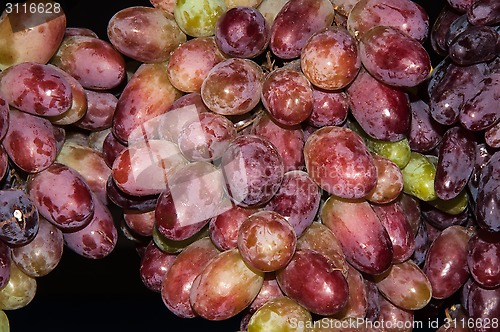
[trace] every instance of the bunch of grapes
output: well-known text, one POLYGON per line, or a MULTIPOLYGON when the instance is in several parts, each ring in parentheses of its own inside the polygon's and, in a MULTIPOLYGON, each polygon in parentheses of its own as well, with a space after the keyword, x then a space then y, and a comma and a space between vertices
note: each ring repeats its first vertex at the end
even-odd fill
MULTIPOLYGON (((145 286, 160 295, 167 309, 182 318, 200 317, 214 322, 241 316, 240 329, 251 332, 286 331, 408 331, 438 312, 445 316, 440 331, 500 331, 500 108, 500 3, 496 0, 449 0, 433 26, 423 7, 409 0, 151 0, 151 6, 135 6, 118 11, 109 21, 106 41, 87 28, 69 28, 62 8, 52 1, 30 0, 25 6, 9 7, 0 18, 0 310, 11 310, 27 306, 36 294, 36 278, 46 275, 59 264, 64 246, 91 260, 104 258, 114 250, 119 233, 134 243, 142 260, 138 271, 145 286), (423 45, 429 34, 433 50, 445 58, 432 70, 430 55, 423 45)), ((1 322, 8 327, 7 317, 2 311, 1 322)))

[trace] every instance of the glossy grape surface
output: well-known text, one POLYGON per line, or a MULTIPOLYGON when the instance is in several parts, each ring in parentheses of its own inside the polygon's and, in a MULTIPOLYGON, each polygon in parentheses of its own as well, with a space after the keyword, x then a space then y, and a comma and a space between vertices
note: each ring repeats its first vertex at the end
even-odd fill
POLYGON ((344 29, 338 27, 329 27, 329 28, 315 34, 309 39, 308 39, 301 52, 301 68, 303 72, 312 84, 322 89, 329 90, 338 90, 346 86, 353 81, 361 66, 361 61, 356 40, 344 29))
POLYGON ((380 274, 389 268, 393 259, 393 250, 390 237, 380 220, 367 201, 350 201, 336 198, 332 195, 324 204, 321 211, 321 217, 322 221, 334 234, 341 244, 347 260, 352 265, 360 271, 370 274, 380 274))
POLYGON ((270 42, 270 48, 275 55, 284 59, 291 59, 299 57, 302 49, 310 36, 319 31, 331 25, 334 17, 334 12, 332 4, 327 0, 300 0, 298 1, 290 1, 286 3, 276 16, 272 24, 270 42))
POLYGON ((110 20, 107 29, 107 34, 110 41, 119 52, 129 57, 138 61, 150 63, 155 62, 162 62, 167 60, 170 52, 174 50, 178 45, 186 41, 186 36, 177 24, 172 14, 166 12, 159 9, 146 7, 131 7, 118 11, 110 20))
POLYGON ((27 186, 30 197, 35 204, 40 214, 59 228, 64 231, 69 231, 79 229, 88 225, 94 214, 95 203, 90 189, 84 179, 74 170, 60 163, 53 163, 50 167, 30 178, 27 186))
POLYGON ((210 70, 201 87, 201 93, 203 101, 210 110, 216 113, 224 115, 235 115, 247 113, 253 109, 258 103, 260 99, 261 89, 261 81, 263 74, 262 69, 254 62, 247 59, 232 58, 219 63, 210 70))
POLYGON ((324 190, 339 197, 348 198, 361 198, 366 196, 375 188, 377 180, 377 171, 372 158, 361 138, 349 128, 331 127, 323 127, 312 134, 308 139, 304 148, 305 162, 309 176, 324 190))
POLYGON ((39 228, 39 215, 36 205, 24 191, 17 189, 9 189, 7 190, 0 190, 0 239, 6 243, 13 246, 22 246, 32 241, 35 237, 39 228))
POLYGON ((227 188, 227 192, 230 197, 236 204, 244 207, 253 206, 257 206, 267 202, 274 196, 279 189, 283 179, 284 169, 283 162, 276 148, 267 139, 252 135, 239 136, 231 143, 222 156, 221 165, 227 188))
POLYGON ((291 68, 280 68, 271 72, 267 76, 262 84, 262 94, 261 99, 264 106, 274 120, 282 125, 289 126, 297 125, 305 120, 310 116, 313 106, 313 91, 310 83, 304 74, 291 68))
POLYGON ((250 7, 238 6, 230 9, 223 14, 217 21, 215 33, 215 38, 217 45, 222 52, 232 57, 245 58, 254 58, 263 52, 267 47, 270 36, 270 27, 261 13, 256 9, 250 7))
POLYGON ((283 269, 277 272, 277 279, 278 283, 285 294, 312 312, 323 315, 331 315, 340 311, 347 303, 349 290, 347 282, 342 273, 333 263, 330 259, 314 251, 308 250, 300 250, 296 251, 289 264, 283 269))

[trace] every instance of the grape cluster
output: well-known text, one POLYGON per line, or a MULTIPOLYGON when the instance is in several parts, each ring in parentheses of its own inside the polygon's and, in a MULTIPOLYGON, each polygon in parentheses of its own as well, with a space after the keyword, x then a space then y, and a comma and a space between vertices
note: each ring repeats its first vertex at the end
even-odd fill
MULTIPOLYGON (((68 28, 64 13, 3 13, 0 22, 0 310, 12 310, 28 305, 36 294, 36 278, 46 275, 59 264, 64 246, 88 259, 102 259, 114 250, 119 233, 134 243, 141 258, 139 272, 145 287, 159 294, 168 310, 183 318, 201 317, 215 322, 241 316, 241 330, 252 332, 285 331, 411 331, 415 323, 443 314, 439 331, 500 331, 500 136, 500 8, 498 0, 449 0, 433 25, 423 7, 410 0, 151 0, 151 7, 137 6, 120 10, 109 21, 106 41, 87 28, 68 28), (444 58, 433 70, 429 53, 434 51, 444 58), (423 47, 429 34, 432 50, 423 47)), ((9 326, 2 311, 0 326, 9 326)))

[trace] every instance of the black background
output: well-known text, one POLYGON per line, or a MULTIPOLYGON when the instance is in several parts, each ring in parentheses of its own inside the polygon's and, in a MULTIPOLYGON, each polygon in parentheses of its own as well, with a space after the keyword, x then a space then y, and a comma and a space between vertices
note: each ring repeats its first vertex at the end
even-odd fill
MULTIPOLYGON (((160 295, 148 290, 142 283, 139 276, 139 257, 133 244, 121 236, 116 248, 107 258, 96 261, 80 257, 66 248, 61 261, 55 270, 48 275, 37 279, 37 293, 33 301, 25 308, 7 312, 12 332, 38 331, 45 332, 102 331, 139 332, 154 331, 238 331, 240 316, 223 322, 211 322, 200 319, 180 319, 173 315, 163 304, 160 295)), ((122 8, 139 5, 151 6, 149 1, 117 0, 87 1, 81 0, 60 1, 67 16, 67 27, 87 27, 96 32, 100 38, 107 40, 106 29, 109 19, 122 8)), ((425 8, 433 22, 445 1, 425 1, 416 1, 425 8)), ((428 42, 426 47, 433 58, 433 65, 438 60, 432 52, 428 42)))

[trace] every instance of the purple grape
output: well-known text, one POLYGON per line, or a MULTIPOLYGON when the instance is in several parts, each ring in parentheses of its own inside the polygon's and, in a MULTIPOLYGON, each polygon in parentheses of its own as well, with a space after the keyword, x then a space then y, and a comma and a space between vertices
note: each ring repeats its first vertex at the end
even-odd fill
POLYGON ((0 239, 6 243, 13 246, 21 246, 26 244, 33 240, 37 233, 39 228, 39 217, 37 207, 30 198, 24 191, 17 189, 9 189, 7 190, 0 190, 0 239))

